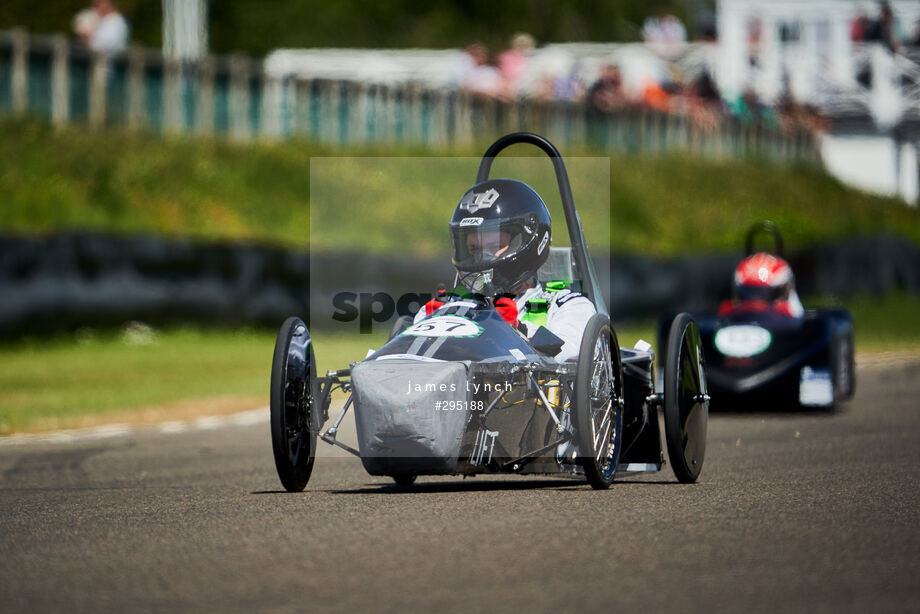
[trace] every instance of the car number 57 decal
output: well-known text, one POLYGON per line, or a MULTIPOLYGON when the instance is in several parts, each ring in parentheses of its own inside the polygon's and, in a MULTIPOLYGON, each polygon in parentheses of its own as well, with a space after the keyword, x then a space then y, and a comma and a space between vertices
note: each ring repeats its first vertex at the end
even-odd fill
POLYGON ((443 315, 429 318, 407 328, 402 334, 407 335, 427 337, 475 337, 482 334, 483 328, 475 322, 463 317, 452 315, 443 315))

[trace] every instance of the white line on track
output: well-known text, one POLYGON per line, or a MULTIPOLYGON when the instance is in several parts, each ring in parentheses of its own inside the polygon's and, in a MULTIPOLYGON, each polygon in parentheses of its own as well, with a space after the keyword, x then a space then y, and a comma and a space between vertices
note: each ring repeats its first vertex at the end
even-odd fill
POLYGON ((269 410, 267 406, 224 416, 207 416, 188 421, 170 421, 152 425, 112 424, 80 429, 72 429, 42 433, 28 434, 16 434, 0 438, 0 447, 37 443, 73 443, 81 441, 104 439, 126 435, 135 432, 155 430, 165 434, 173 434, 199 430, 211 430, 233 426, 247 426, 267 422, 269 417, 269 410))

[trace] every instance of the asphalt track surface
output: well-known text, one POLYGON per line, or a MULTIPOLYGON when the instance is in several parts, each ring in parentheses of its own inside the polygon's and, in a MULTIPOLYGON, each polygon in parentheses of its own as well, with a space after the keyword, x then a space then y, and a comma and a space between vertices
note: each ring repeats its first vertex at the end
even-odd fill
POLYGON ((833 413, 719 414, 711 419, 706 462, 699 484, 677 485, 669 469, 598 492, 579 482, 531 477, 423 478, 415 489, 402 493, 386 479, 369 477, 357 461, 337 456, 319 457, 306 493, 282 494, 273 466, 266 418, 251 426, 219 426, 176 433, 147 429, 101 439, 0 446, 0 611, 51 611, 443 611, 447 612, 678 611, 815 612, 920 611, 920 464, 920 365, 895 364, 859 369, 858 397, 833 413))

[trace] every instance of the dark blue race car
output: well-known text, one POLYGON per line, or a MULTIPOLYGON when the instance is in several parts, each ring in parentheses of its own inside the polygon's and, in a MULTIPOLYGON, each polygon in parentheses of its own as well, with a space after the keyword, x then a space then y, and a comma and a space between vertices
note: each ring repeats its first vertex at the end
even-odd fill
MULTIPOLYGON (((735 271, 733 298, 723 302, 716 312, 693 314, 699 328, 708 371, 709 390, 714 407, 737 410, 745 409, 830 408, 853 395, 855 387, 853 324, 851 314, 845 309, 803 309, 795 292, 791 268, 782 257, 783 245, 782 236, 773 224, 763 221, 749 231, 745 243, 746 255, 735 271), (755 237, 763 232, 773 236, 774 244, 772 251, 757 251, 753 249, 755 237)), ((668 317, 663 317, 659 329, 660 348, 667 348, 668 317)))

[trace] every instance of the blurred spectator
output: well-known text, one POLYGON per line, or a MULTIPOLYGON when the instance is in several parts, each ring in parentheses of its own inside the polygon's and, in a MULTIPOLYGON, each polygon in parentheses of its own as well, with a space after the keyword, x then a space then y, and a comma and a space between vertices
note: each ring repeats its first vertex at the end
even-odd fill
POLYGON ((124 51, 127 47, 129 32, 128 23, 111 0, 94 0, 92 7, 100 18, 89 39, 89 47, 99 53, 112 54, 124 51))
POLYGON ((718 35, 715 15, 710 12, 705 17, 701 18, 699 28, 699 40, 703 42, 713 43, 718 41, 718 35))
POLYGON ((516 95, 520 90, 527 72, 529 57, 536 45, 533 37, 525 33, 518 33, 511 38, 511 47, 498 56, 498 69, 505 83, 506 90, 510 93, 516 95))
POLYGON ((585 99, 585 87, 579 75, 579 67, 577 63, 570 65, 569 70, 551 70, 541 77, 537 87, 536 96, 537 100, 553 100, 569 102, 579 102, 585 99))
POLYGON ((100 22, 100 16, 93 6, 81 10, 75 15, 72 21, 72 29, 75 35, 80 42, 88 45, 100 22))
POLYGON ((899 45, 896 34, 895 19, 891 7, 887 1, 882 1, 879 6, 880 14, 877 20, 871 23, 865 35, 864 40, 868 42, 881 42, 891 53, 895 53, 899 50, 899 45))
POLYGON ((574 64, 566 74, 556 77, 552 82, 552 87, 553 99, 573 102, 579 102, 585 99, 585 87, 579 74, 580 70, 579 64, 574 64))
POLYGON ((862 42, 865 40, 866 36, 873 24, 871 20, 860 10, 857 17, 850 23, 850 37, 853 42, 862 42))
POLYGON ((720 94, 708 71, 704 71, 690 82, 681 86, 679 96, 672 97, 671 104, 671 111, 685 114, 695 127, 705 130, 715 129, 724 116, 724 110, 720 94))
POLYGON ((752 125, 756 124, 760 125, 777 126, 778 122, 774 109, 764 104, 759 98, 754 90, 749 86, 733 101, 729 102, 730 109, 734 116, 743 124, 752 125))
MULTIPOLYGON (((774 105, 764 103, 750 86, 732 100, 724 99, 708 69, 688 65, 684 67, 690 73, 683 73, 680 63, 643 53, 641 59, 599 64, 596 78, 587 87, 583 77, 590 74, 569 51, 550 46, 535 54, 535 40, 528 34, 516 34, 494 63, 485 45, 479 42, 470 43, 453 73, 451 83, 477 96, 501 101, 528 98, 538 101, 555 101, 584 104, 597 113, 607 113, 635 109, 683 116, 696 129, 706 131, 714 130, 727 119, 733 118, 745 125, 779 128, 788 133, 804 130, 819 131, 825 129, 825 122, 818 110, 796 102, 789 93, 788 76, 785 80, 784 95, 774 105)), ((686 45, 685 30, 677 18, 660 10, 657 15, 647 20, 642 32, 649 45, 686 45)), ((758 62, 762 43, 763 21, 755 16, 746 22, 747 55, 752 62, 758 62)), ((784 34, 790 41, 800 40, 797 26, 793 23, 784 34)), ((861 25, 853 21, 850 34, 855 38, 863 36, 861 25)))
POLYGON ((671 93, 660 83, 653 80, 648 80, 644 85, 642 91, 642 103, 650 109, 665 113, 671 111, 671 93))
POLYGON ((828 118, 824 117, 818 108, 813 105, 804 105, 805 114, 803 127, 814 133, 819 133, 826 132, 830 125, 828 118))
POLYGON ((748 60, 750 66, 757 67, 759 63, 761 47, 762 29, 762 21, 758 18, 753 18, 748 21, 747 28, 748 60))
POLYGON ((708 103, 721 104, 721 96, 713 79, 708 70, 704 70, 696 79, 693 84, 693 92, 695 96, 708 103))
POLYGON ((644 42, 654 51, 665 58, 675 58, 682 52, 687 39, 686 30, 682 22, 675 16, 671 14, 663 7, 659 7, 655 15, 647 17, 641 31, 644 42))
POLYGON ((607 112, 628 106, 629 102, 622 88, 622 77, 618 66, 610 63, 602 67, 599 77, 590 87, 588 93, 588 101, 594 109, 603 112, 607 112))
POLYGON ((459 84, 462 89, 473 94, 489 98, 501 99, 506 98, 504 81, 498 68, 489 63, 489 53, 487 47, 479 42, 474 42, 467 47, 466 51, 467 59, 465 68, 460 76, 459 84))

